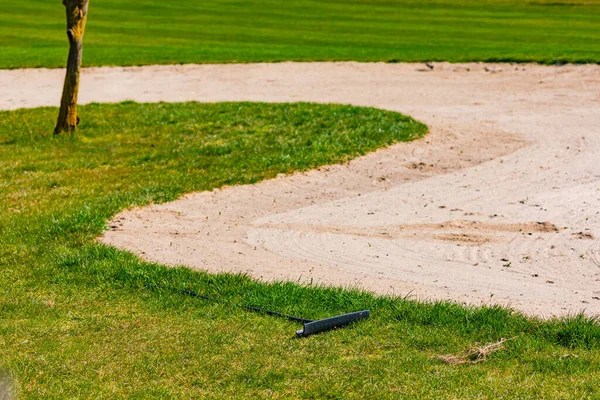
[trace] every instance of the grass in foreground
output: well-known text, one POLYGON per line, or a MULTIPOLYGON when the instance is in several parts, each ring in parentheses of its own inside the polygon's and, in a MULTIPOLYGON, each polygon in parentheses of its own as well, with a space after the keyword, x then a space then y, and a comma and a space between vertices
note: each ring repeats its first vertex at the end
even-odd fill
MULTIPOLYGON (((600 63, 600 0, 594 0, 408 0, 288 0, 193 0, 187 1, 141 0, 125 3, 115 0, 92 1, 84 48, 84 62, 86 66, 230 62, 343 60, 366 61, 505 61, 550 63, 561 62, 600 63)), ((58 0, 0 1, 0 68, 37 67, 58 67, 65 65, 67 54, 64 8, 58 0)))
POLYGON ((600 373, 600 326, 584 318, 542 322, 499 308, 467 308, 447 303, 427 304, 376 296, 351 290, 304 287, 289 283, 265 285, 243 276, 203 274, 183 268, 175 269, 142 262, 132 255, 94 242, 109 217, 126 207, 170 200, 189 190, 207 190, 227 184, 252 183, 272 176, 346 160, 390 143, 417 138, 426 133, 426 127, 400 114, 373 109, 334 105, 229 103, 215 104, 124 104, 82 106, 82 123, 77 137, 53 138, 51 134, 57 109, 47 108, 0 113, 0 368, 9 371, 17 380, 22 398, 466 398, 581 398, 597 396, 600 373), (297 324, 233 307, 246 303, 309 318, 318 318, 365 308, 371 309, 373 318, 352 327, 300 340, 293 337, 297 324), (447 365, 436 356, 456 354, 504 338, 516 338, 478 364, 447 365), (223 300, 224 304, 211 303, 172 293, 147 289, 146 283, 192 289, 223 300))

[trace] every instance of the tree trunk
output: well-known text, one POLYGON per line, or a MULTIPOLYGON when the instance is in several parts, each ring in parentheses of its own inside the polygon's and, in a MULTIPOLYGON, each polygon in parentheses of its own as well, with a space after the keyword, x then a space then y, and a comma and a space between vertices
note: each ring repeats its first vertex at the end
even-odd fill
POLYGON ((79 121, 77 114, 77 102, 79 87, 82 58, 83 35, 85 30, 89 0, 63 0, 63 3, 66 8, 67 24, 67 34, 70 46, 67 65, 60 110, 54 134, 57 135, 65 131, 70 132, 75 130, 79 121))

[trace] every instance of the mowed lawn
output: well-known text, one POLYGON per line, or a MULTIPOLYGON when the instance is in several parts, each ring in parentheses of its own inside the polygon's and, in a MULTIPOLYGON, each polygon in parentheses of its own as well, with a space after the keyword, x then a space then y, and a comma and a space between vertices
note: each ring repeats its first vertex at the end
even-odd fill
MULTIPOLYGON (((88 28, 85 39, 84 62, 85 66, 197 63, 342 60, 395 62, 402 61, 505 61, 550 63, 565 62, 600 62, 600 0, 594 0, 331 0, 193 0, 185 1, 139 0, 128 2, 113 0, 91 1, 88 28)), ((59 0, 0 1, 0 68, 43 67, 60 67, 66 63, 66 42, 64 8, 59 0)))
POLYGON ((597 396, 600 377, 600 327, 591 320, 581 317, 543 322, 500 308, 468 308, 448 303, 422 304, 409 299, 380 297, 351 290, 301 286, 292 283, 264 284, 239 275, 211 275, 183 268, 170 268, 140 261, 136 256, 95 242, 112 216, 123 208, 173 200, 186 191, 210 190, 225 185, 253 183, 283 173, 314 168, 324 164, 341 162, 392 143, 420 138, 428 131, 424 125, 394 112, 340 105, 235 103, 127 104, 81 106, 82 121, 77 135, 54 138, 51 134, 57 110, 52 108, 0 112, 0 380, 5 370, 12 376, 21 398, 316 398, 584 398, 597 396), (243 310, 243 305, 252 305, 307 318, 319 318, 369 308, 373 317, 348 328, 301 339, 294 338, 300 324, 243 310), (461 356, 470 348, 504 339, 510 338, 503 349, 477 364, 448 365, 438 358, 443 355, 461 356), (222 300, 217 303, 156 289, 156 285, 193 290, 222 300))

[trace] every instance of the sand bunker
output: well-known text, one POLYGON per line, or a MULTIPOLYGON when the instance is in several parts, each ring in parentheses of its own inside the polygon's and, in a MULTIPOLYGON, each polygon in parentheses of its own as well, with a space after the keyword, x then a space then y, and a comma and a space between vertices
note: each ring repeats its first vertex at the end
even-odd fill
MULTIPOLYGON (((392 146, 343 165, 283 177, 253 185, 186 195, 175 202, 126 211, 116 216, 102 242, 135 252, 143 258, 171 265, 184 265, 214 272, 243 272, 267 281, 284 279, 306 283, 362 287, 383 294, 408 295, 421 299, 446 299, 473 304, 504 303, 527 313, 546 317, 578 312, 600 314, 600 66, 549 67, 533 65, 435 63, 433 70, 412 64, 284 63, 280 64, 180 66, 87 69, 83 75, 81 101, 145 101, 311 101, 373 106, 402 112, 429 124, 432 133, 420 141, 392 146)), ((55 70, 0 71, 0 86, 8 89, 0 96, 0 109, 57 104, 63 72, 55 70)))

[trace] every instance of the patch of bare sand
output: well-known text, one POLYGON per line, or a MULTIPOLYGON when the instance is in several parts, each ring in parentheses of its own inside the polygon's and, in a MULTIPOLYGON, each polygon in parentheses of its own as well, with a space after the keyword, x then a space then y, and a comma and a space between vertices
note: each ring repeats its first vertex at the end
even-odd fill
MULTIPOLYGON (((81 101, 145 101, 308 101, 345 103, 379 107, 408 114, 428 124, 432 133, 420 141, 392 146, 348 163, 245 186, 187 195, 172 203, 125 211, 116 217, 101 241, 168 265, 185 265, 214 272, 243 272, 264 280, 285 280, 360 287, 383 294, 410 295, 420 299, 447 299, 470 304, 506 303, 524 312, 545 317, 583 311, 592 314, 600 313, 600 188, 600 66, 575 66, 551 67, 532 65, 435 63, 433 71, 414 64, 286 63, 278 64, 175 66, 88 69, 83 75, 81 101)), ((9 89, 0 97, 0 109, 57 104, 62 72, 51 70, 0 71, 0 85, 9 89)))

